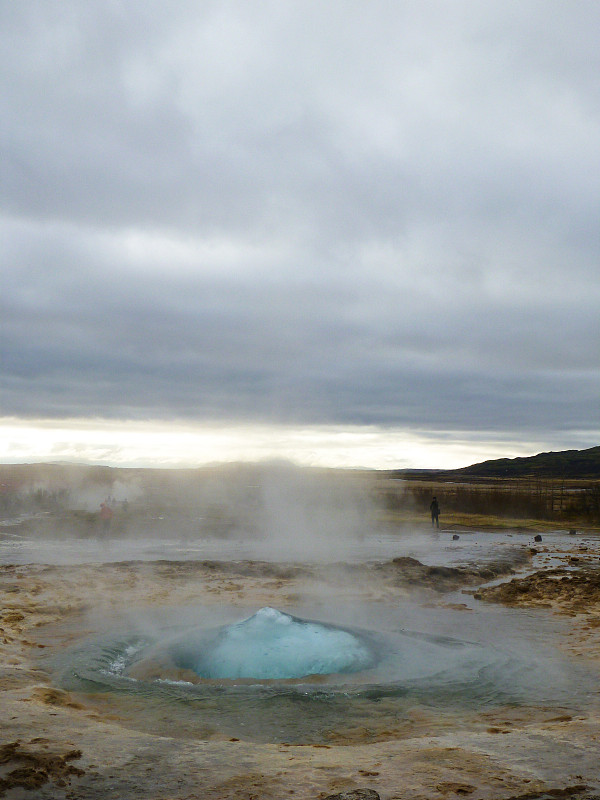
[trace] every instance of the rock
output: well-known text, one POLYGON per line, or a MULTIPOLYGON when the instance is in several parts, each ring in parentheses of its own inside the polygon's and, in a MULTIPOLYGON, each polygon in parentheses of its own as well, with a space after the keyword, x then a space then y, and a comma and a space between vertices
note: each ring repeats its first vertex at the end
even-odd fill
POLYGON ((528 557, 524 552, 514 550, 508 558, 485 564, 485 567, 463 567, 427 566, 413 558, 405 556, 395 558, 391 561, 378 565, 375 569, 381 578, 390 580, 395 586, 405 585, 410 586, 417 584, 430 588, 437 592, 445 592, 467 585, 480 584, 483 580, 487 581, 503 575, 514 574, 514 566, 527 564, 528 557))
POLYGON ((367 788, 358 788, 360 789, 347 790, 337 794, 327 796, 324 800, 380 800, 380 795, 374 790, 367 788))
POLYGON ((48 782, 53 782, 59 786, 65 786, 70 783, 71 777, 82 777, 85 771, 74 766, 68 762, 82 758, 81 750, 72 750, 62 753, 52 752, 42 748, 38 749, 30 746, 38 741, 34 739, 29 745, 22 744, 18 741, 0 746, 0 762, 3 766, 3 775, 0 779, 0 797, 9 790, 21 788, 30 791, 40 788, 48 782))
POLYGON ((542 542, 542 537, 540 534, 536 534, 538 535, 535 535, 534 540, 536 542, 542 542))
POLYGON ((507 583, 492 587, 483 587, 478 589, 476 597, 480 600, 498 602, 511 606, 528 606, 547 607, 549 603, 559 613, 573 614, 585 609, 596 608, 600 600, 600 574, 596 568, 588 569, 579 567, 576 572, 563 567, 548 570, 544 569, 534 573, 525 578, 516 578, 507 583))
POLYGON ((43 686, 41 687, 34 687, 31 693, 31 697, 47 705, 77 709, 82 709, 85 707, 72 699, 70 694, 62 690, 43 686))
POLYGON ((450 793, 457 795, 468 795, 473 793, 476 789, 476 787, 472 785, 463 783, 448 782, 444 782, 437 785, 436 789, 443 794, 446 795, 450 793))
POLYGON ((452 537, 453 540, 455 541, 460 539, 460 536, 458 534, 454 534, 452 537))

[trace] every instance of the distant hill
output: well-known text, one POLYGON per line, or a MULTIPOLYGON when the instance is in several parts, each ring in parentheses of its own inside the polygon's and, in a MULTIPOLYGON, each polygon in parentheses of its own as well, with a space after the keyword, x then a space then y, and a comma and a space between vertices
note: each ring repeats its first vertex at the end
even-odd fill
POLYGON ((481 462, 462 469, 452 470, 452 473, 465 476, 492 477, 516 477, 534 476, 552 478, 600 478, 600 445, 584 450, 570 450, 555 452, 545 452, 529 457, 505 458, 481 462))

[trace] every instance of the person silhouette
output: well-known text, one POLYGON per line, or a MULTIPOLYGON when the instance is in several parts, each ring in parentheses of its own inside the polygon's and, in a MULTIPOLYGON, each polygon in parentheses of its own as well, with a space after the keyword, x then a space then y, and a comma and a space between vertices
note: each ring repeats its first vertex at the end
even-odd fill
POLYGON ((439 529, 439 520, 440 508, 436 497, 434 496, 431 502, 430 507, 432 526, 433 528, 434 524, 439 529))
POLYGON ((107 502, 102 502, 100 506, 100 517, 102 524, 102 529, 103 533, 109 533, 113 516, 113 510, 107 502))

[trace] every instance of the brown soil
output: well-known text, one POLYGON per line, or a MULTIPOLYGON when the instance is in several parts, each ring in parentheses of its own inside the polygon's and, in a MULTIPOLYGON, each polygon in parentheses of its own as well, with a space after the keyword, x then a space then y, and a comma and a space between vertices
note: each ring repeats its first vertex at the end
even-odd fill
POLYGON ((74 766, 71 762, 81 758, 82 753, 79 749, 74 749, 63 752, 56 752, 47 740, 42 738, 34 738, 27 745, 17 741, 6 744, 0 746, 0 796, 4 796, 7 791, 18 787, 29 790, 38 789, 50 781, 58 787, 65 787, 73 776, 84 776, 84 770, 74 766))
POLYGON ((540 607, 552 608, 561 613, 570 614, 589 613, 600 613, 600 565, 584 566, 574 571, 565 567, 541 570, 522 578, 514 578, 510 581, 494 587, 481 588, 473 595, 480 600, 502 603, 509 606, 540 607))
POLYGON ((378 571, 391 578, 399 586, 419 587, 441 593, 452 591, 464 586, 479 584, 505 575, 514 574, 516 568, 526 563, 530 555, 527 551, 514 551, 510 559, 493 562, 481 567, 472 566, 464 567, 429 566, 425 565, 413 558, 407 557, 396 558, 379 566, 378 571))

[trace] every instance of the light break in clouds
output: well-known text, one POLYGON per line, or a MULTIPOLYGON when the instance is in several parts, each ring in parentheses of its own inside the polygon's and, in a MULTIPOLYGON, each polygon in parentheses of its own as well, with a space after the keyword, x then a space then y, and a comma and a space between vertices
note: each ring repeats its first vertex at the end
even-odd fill
MULTIPOLYGON (((200 2, 20 2, 0 5, 3 124, 0 229, 2 240, 2 410, 8 437, 22 425, 63 427, 66 447, 56 456, 70 452, 74 419, 87 431, 119 424, 124 432, 138 424, 199 431, 235 430, 250 453, 258 436, 266 453, 279 453, 282 431, 313 431, 313 461, 325 460, 330 430, 376 434, 399 449, 379 456, 334 446, 328 460, 362 465, 444 463, 444 449, 469 440, 481 458, 538 449, 592 446, 600 441, 600 238, 599 234, 600 118, 600 5, 592 0, 525 0, 521 3, 428 0, 200 2), (421 457, 408 442, 422 443, 421 457)), ((16 439, 11 453, 27 453, 31 440, 16 439)), ((91 437, 81 451, 94 457, 91 437)))

